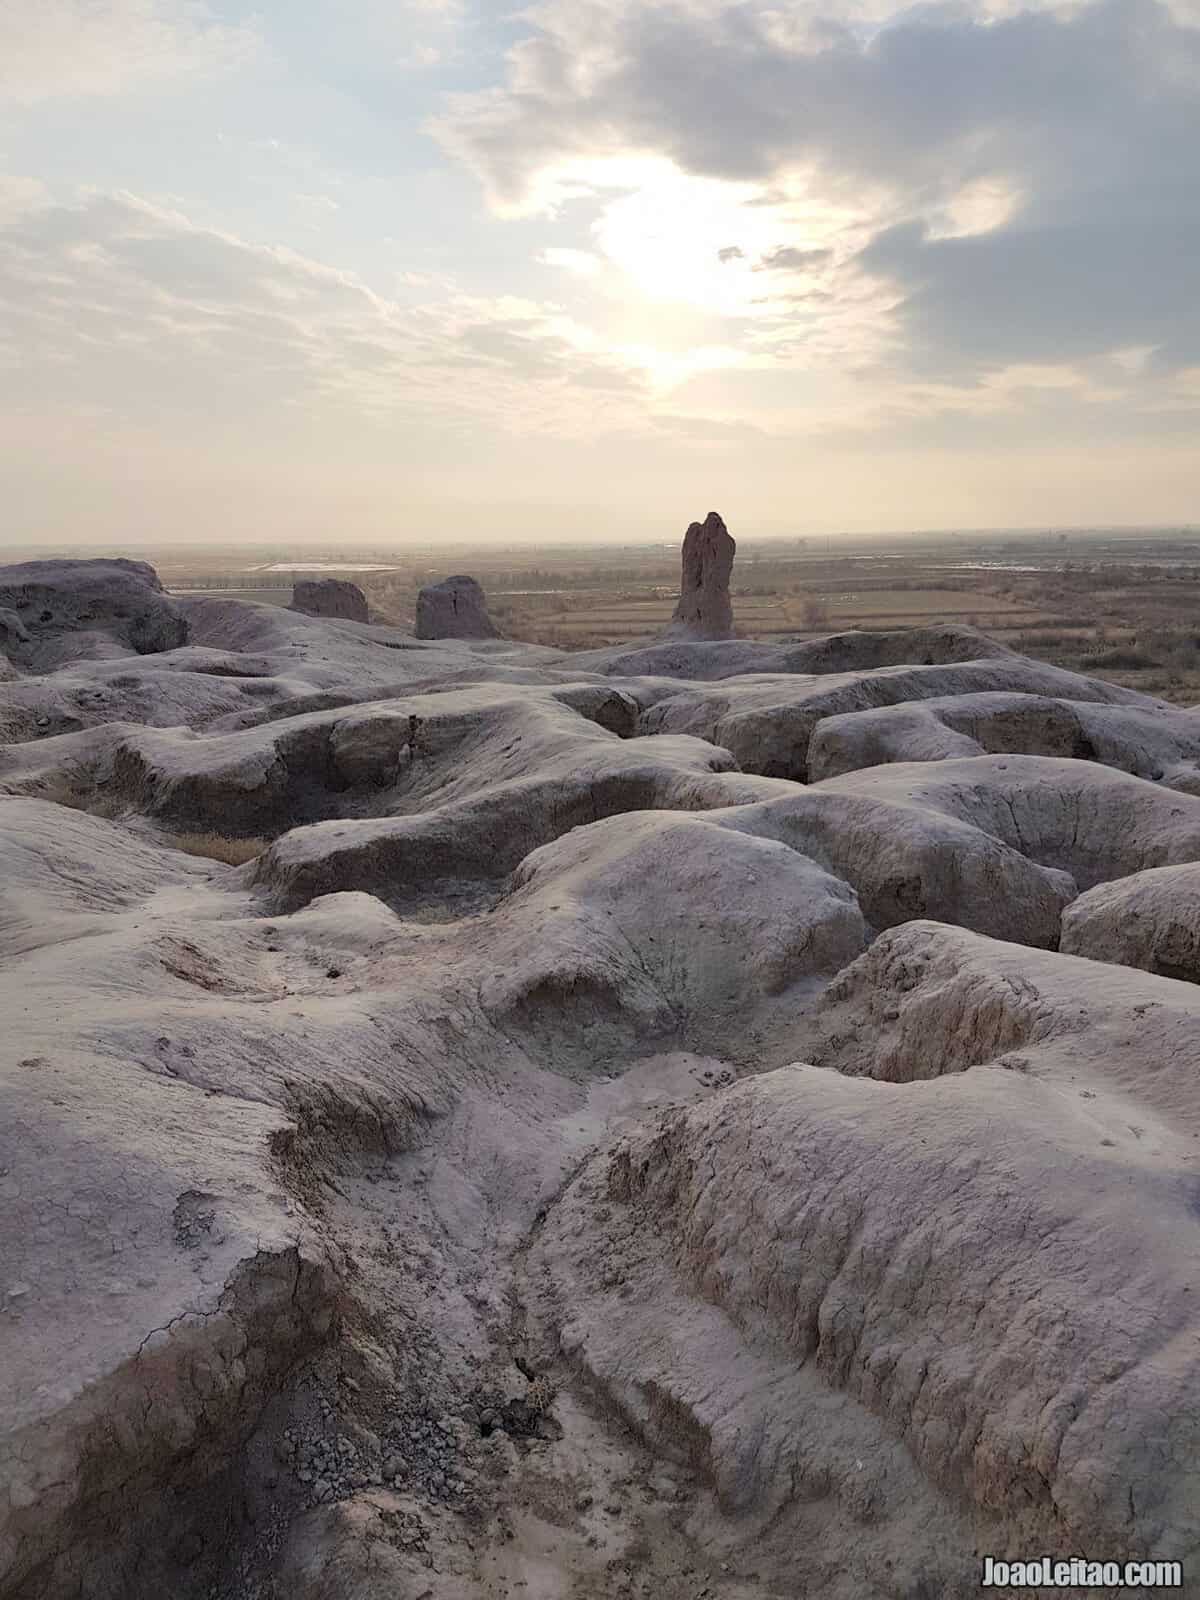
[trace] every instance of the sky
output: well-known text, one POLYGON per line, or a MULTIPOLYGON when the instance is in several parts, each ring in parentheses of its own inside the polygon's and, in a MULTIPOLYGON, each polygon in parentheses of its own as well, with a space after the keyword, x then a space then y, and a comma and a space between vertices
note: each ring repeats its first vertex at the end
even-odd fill
POLYGON ((745 536, 928 528, 1200 522, 1200 0, 947 0, 544 0, 527 8, 466 0, 0 0, 0 543, 262 542, 330 544, 669 539, 714 507, 745 536))

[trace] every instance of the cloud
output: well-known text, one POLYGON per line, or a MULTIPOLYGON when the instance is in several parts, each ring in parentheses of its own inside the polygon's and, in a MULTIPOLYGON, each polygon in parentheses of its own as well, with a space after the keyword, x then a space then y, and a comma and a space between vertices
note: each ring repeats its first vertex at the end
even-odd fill
POLYGON ((58 97, 121 94, 150 82, 225 68, 243 62, 255 52, 259 41, 252 27, 220 24, 204 5, 189 0, 9 0, 0 0, 0 101, 23 106, 58 97))
POLYGON ((39 180, 0 174, 0 226, 11 217, 18 217, 46 200, 48 192, 39 180))
POLYGON ((1078 361, 1140 345, 1153 351, 1149 365, 1168 371, 1200 362, 1200 217, 1157 218, 1152 227, 1102 219, 1005 229, 963 238, 934 238, 918 223, 903 224, 880 235, 858 258, 863 269, 891 280, 903 293, 895 312, 904 330, 909 362, 922 368, 984 371, 1015 362, 1078 361))
POLYGON ((396 58, 398 66, 419 70, 431 68, 438 65, 442 60, 442 51, 439 47, 428 44, 419 44, 396 58))
MULTIPOLYGON (((616 208, 621 171, 670 168, 685 183, 736 192, 743 219, 757 210, 778 241, 753 251, 761 278, 700 282, 699 291, 731 316, 797 317, 788 358, 815 351, 814 327, 828 355, 866 356, 849 313, 872 297, 872 355, 885 365, 972 384, 1008 363, 1086 361, 1117 348, 1150 345, 1163 372, 1196 361, 1200 208, 1200 29, 1194 8, 1151 0, 1087 0, 1071 6, 998 4, 989 0, 897 7, 844 4, 838 15, 784 12, 773 0, 548 0, 525 15, 527 32, 509 53, 504 82, 451 100, 433 131, 477 175, 498 215, 546 215, 593 200, 602 242, 616 208), (768 287, 772 275, 820 267, 828 301, 802 301, 768 287)), ((726 274, 740 274, 747 247, 725 217, 717 254, 726 274)), ((635 239, 624 254, 639 263, 646 254, 635 239)))
POLYGON ((664 413, 655 417, 655 430, 665 435, 694 442, 702 446, 741 445, 766 438, 766 431, 751 423, 682 414, 664 413))
POLYGON ((834 256, 831 248, 804 249, 793 247, 779 247, 761 258, 755 265, 755 270, 790 271, 808 271, 826 263, 834 256))
POLYGON ((546 171, 626 151, 661 154, 689 173, 766 182, 798 163, 817 162, 827 177, 952 188, 985 172, 1032 166, 1049 179, 1078 176, 1079 167, 1107 157, 1119 168, 1161 160, 1171 139, 1179 156, 1195 130, 1195 97, 1200 78, 1200 32, 1181 25, 1157 0, 1100 0, 1064 12, 1025 10, 996 20, 986 9, 947 5, 916 8, 867 33, 835 20, 811 26, 798 40, 780 36, 775 6, 726 0, 551 0, 529 14, 537 30, 511 50, 507 85, 455 98, 439 126, 440 136, 478 172, 500 205, 535 206, 546 171))
POLYGON ((723 263, 731 261, 744 259, 744 252, 740 247, 735 245, 720 248, 717 252, 717 257, 719 261, 723 263))
POLYGON ((359 278, 284 248, 254 245, 127 194, 89 194, 76 205, 51 204, 30 191, 25 205, 0 226, 0 366, 20 371, 24 408, 62 416, 101 416, 179 431, 274 430, 290 416, 326 417, 342 428, 351 416, 507 432, 590 433, 641 414, 646 381, 637 361, 618 356, 555 307, 512 297, 488 300, 452 292, 424 301, 420 285, 404 288, 404 300, 381 296, 359 278))
POLYGON ((541 252, 536 258, 541 264, 562 269, 576 276, 586 278, 595 276, 602 268, 603 264, 600 258, 592 252, 578 249, 561 247, 550 247, 541 252))

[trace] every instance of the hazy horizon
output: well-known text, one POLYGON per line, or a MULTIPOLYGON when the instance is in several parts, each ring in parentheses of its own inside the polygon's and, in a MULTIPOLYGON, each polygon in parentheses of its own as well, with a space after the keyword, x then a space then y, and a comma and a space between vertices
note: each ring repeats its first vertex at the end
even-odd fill
MULTIPOLYGON (((268 568, 291 572, 312 561, 331 570, 361 570, 357 564, 428 557, 481 556, 491 550, 518 558, 626 550, 642 554, 659 549, 677 558, 683 527, 664 535, 645 538, 573 539, 554 534, 536 540, 426 539, 271 539, 235 541, 157 537, 135 539, 104 536, 43 542, 11 542, 7 547, 11 561, 54 556, 107 556, 159 561, 197 557, 228 561, 236 555, 248 563, 247 572, 268 568)), ((1144 542, 1158 537, 1200 539, 1200 525, 1176 522, 1157 524, 1096 524, 1024 527, 879 529, 855 533, 829 529, 811 534, 742 532, 736 541, 744 559, 777 546, 804 545, 803 555, 817 559, 846 549, 869 549, 894 558, 910 542, 916 551, 946 540, 985 547, 1000 541, 1051 541, 1057 551, 1059 538, 1075 542, 1082 552, 1101 540, 1144 542)), ((1069 544, 1062 550, 1063 559, 1072 559, 1069 544)))
POLYGON ((892 0, 547 0, 519 13, 485 0, 0 0, 0 478, 6 502, 4 549, 251 543, 306 548, 669 542, 714 507, 738 538, 1194 525, 1200 511, 1200 0, 1093 0, 1066 5, 990 0, 904 6, 892 0))

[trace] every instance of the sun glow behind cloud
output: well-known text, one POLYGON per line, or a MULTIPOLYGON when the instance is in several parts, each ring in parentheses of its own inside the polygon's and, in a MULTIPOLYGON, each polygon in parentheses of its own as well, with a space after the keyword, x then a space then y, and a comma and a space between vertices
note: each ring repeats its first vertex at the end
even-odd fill
POLYGON ((1009 223, 1018 212, 1022 196, 1016 186, 999 177, 990 177, 969 182, 949 198, 932 216, 929 228, 929 238, 955 238, 990 232, 1009 223))
POLYGON ((764 191, 761 185, 738 184, 684 174, 667 162, 645 162, 639 172, 635 188, 607 204, 592 230, 598 251, 623 275, 630 291, 652 300, 686 305, 719 316, 750 317, 759 314, 763 283, 754 270, 760 259, 780 244, 780 224, 770 210, 760 206, 764 191))
MULTIPOLYGON (((598 212, 590 227, 590 250, 552 245, 537 259, 588 285, 598 297, 591 308, 594 326, 608 328, 614 354, 645 373, 655 393, 674 390, 698 375, 736 369, 751 371, 802 358, 815 363, 830 353, 827 332, 839 319, 829 317, 830 275, 858 237, 869 237, 868 219, 804 193, 800 178, 788 195, 761 185, 691 175, 664 159, 625 159, 556 168, 553 182, 571 193, 574 210, 590 199, 598 212), (697 324, 709 334, 724 325, 728 331, 717 340, 695 338, 697 324), (824 327, 816 337, 808 326, 819 308, 824 327), (644 334, 631 340, 625 329, 636 320, 644 334)), ((875 338, 870 319, 862 319, 864 296, 850 273, 841 291, 858 322, 853 332, 844 324, 835 352, 843 361, 851 349, 860 356, 875 338)))

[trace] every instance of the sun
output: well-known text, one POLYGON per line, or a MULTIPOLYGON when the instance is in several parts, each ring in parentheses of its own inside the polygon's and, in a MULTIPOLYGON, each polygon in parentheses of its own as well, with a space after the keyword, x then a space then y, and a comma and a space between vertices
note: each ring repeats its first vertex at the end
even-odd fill
POLYGON ((591 229, 597 257, 620 273, 626 289, 651 302, 679 306, 716 316, 758 317, 767 292, 763 262, 784 247, 801 249, 826 242, 813 236, 812 226, 799 225, 790 207, 777 205, 760 185, 688 175, 667 160, 626 158, 586 163, 555 174, 559 195, 623 191, 607 200, 591 229))

